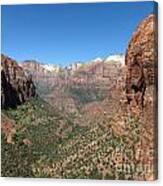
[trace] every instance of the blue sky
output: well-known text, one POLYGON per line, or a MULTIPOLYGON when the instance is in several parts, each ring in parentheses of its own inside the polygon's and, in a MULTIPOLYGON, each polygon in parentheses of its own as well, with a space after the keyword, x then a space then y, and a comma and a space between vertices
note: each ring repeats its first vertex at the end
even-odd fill
POLYGON ((24 5, 7 5, 2 6, 2 36, 1 34, 2 42, 2 53, 3 53, 19 61, 30 59, 34 59, 41 62, 59 64, 63 66, 76 61, 86 61, 98 57, 104 57, 112 53, 124 53, 132 33, 140 21, 149 14, 153 12, 153 2, 134 2, 130 3, 112 3, 68 4, 24 5))

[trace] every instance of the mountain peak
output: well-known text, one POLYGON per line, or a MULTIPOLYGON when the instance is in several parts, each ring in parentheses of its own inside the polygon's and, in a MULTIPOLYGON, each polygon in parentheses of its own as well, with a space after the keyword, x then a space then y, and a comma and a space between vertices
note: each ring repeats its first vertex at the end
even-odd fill
POLYGON ((42 64, 41 66, 46 70, 50 72, 58 72, 60 68, 58 65, 48 64, 42 64))
POLYGON ((104 60, 106 61, 110 61, 119 62, 124 65, 125 63, 125 56, 122 54, 112 54, 114 55, 110 55, 104 60))
POLYGON ((99 62, 103 61, 103 59, 99 57, 96 58, 91 61, 95 62, 99 62))

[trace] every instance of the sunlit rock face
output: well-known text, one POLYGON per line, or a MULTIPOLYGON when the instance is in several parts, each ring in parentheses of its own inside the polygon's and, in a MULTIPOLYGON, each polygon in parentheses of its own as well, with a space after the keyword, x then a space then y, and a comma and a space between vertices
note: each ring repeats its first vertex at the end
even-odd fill
POLYGON ((32 77, 24 72, 22 68, 18 65, 16 61, 2 54, 1 57, 1 107, 4 108, 9 108, 9 107, 13 108, 22 103, 26 101, 30 98, 35 96, 36 94, 35 90, 35 86, 32 80, 32 77))
POLYGON ((144 102, 144 99, 148 98, 147 97, 147 96, 154 97, 153 90, 149 95, 148 93, 148 89, 154 88, 154 92, 156 90, 157 80, 157 19, 155 15, 151 14, 143 20, 138 26, 136 30, 133 34, 128 46, 126 53, 125 59, 125 63, 127 67, 126 84, 126 92, 127 98, 129 103, 134 100, 135 101, 137 105, 139 105, 143 106, 144 102))

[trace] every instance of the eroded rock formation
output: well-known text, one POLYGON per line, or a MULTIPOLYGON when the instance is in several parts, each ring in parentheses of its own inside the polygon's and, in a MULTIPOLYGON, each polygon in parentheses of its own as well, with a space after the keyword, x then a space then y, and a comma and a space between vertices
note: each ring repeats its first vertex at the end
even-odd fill
POLYGON ((30 75, 24 73, 23 69, 18 65, 16 61, 4 55, 1 55, 1 107, 4 108, 9 108, 9 107, 13 108, 29 99, 31 97, 35 96, 36 92, 35 91, 35 86, 30 75))
MULTIPOLYGON (((125 63, 127 67, 126 84, 126 92, 128 103, 130 103, 133 101, 138 105, 142 107, 143 107, 144 101, 145 96, 146 98, 146 90, 150 87, 154 87, 155 91, 156 90, 157 82, 157 24, 157 20, 155 15, 151 14, 141 22, 138 26, 136 30, 133 34, 128 46, 126 53, 125 59, 125 63)), ((153 96, 155 95, 150 95, 153 96)))

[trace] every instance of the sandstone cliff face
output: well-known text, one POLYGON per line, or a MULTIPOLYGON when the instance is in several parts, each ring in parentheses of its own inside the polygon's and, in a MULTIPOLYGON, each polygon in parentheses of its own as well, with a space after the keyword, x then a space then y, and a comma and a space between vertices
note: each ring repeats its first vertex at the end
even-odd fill
MULTIPOLYGON (((125 59, 125 63, 127 67, 126 84, 126 91, 128 102, 130 103, 134 100, 136 104, 141 106, 143 107, 144 102, 144 98, 145 98, 147 94, 146 93, 148 89, 152 87, 156 90, 157 80, 157 32, 156 19, 155 15, 151 14, 141 22, 138 26, 136 30, 133 34, 128 46, 126 53, 125 59)), ((154 96, 151 92, 151 97, 154 96)))
POLYGON ((57 86, 58 80, 59 82, 57 68, 56 66, 56 70, 53 66, 52 69, 48 69, 49 66, 47 65, 43 65, 40 63, 36 61, 32 60, 27 60, 19 64, 25 72, 32 75, 32 78, 36 86, 37 92, 39 95, 39 96, 43 97, 50 92, 53 88, 53 87, 57 86))
POLYGON ((1 55, 1 107, 4 108, 9 108, 9 107, 13 108, 29 99, 31 97, 35 96, 36 92, 35 91, 35 86, 32 80, 32 77, 24 73, 23 69, 17 64, 17 62, 10 58, 4 55, 1 55))

